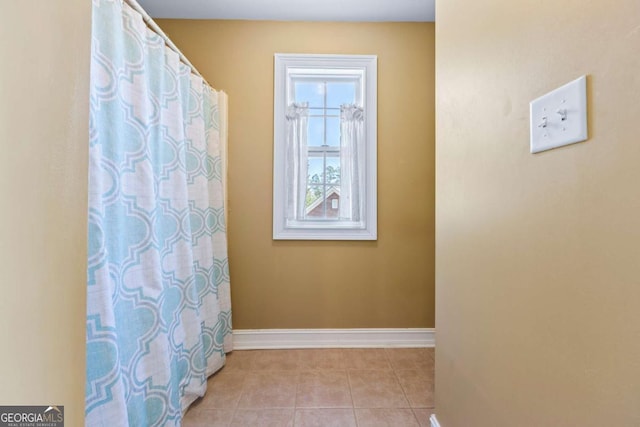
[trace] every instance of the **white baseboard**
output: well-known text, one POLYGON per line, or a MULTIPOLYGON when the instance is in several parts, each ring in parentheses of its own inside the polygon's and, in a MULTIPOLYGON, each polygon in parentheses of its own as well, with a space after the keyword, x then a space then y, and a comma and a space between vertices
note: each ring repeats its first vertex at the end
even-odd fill
POLYGON ((432 414, 430 418, 430 421, 431 427, 441 427, 437 419, 435 414, 432 414))
POLYGON ((265 349, 323 348, 351 348, 402 347, 435 347, 435 328, 391 328, 387 329, 271 329, 249 330, 233 330, 233 349, 238 350, 265 349))

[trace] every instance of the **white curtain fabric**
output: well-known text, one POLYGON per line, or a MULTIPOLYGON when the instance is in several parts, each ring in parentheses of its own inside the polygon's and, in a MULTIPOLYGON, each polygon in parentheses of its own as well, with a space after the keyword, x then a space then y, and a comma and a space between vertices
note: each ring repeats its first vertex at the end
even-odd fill
POLYGON ((205 393, 208 377, 224 365, 226 353, 231 350, 231 312, 223 181, 223 167, 220 116, 227 96, 213 90, 180 61, 178 55, 165 46, 164 39, 148 29, 139 13, 120 0, 93 0, 91 77, 90 88, 90 137, 87 317, 86 321, 87 359, 85 409, 87 426, 130 427, 181 426, 183 413, 194 400, 205 393))
POLYGON ((292 220, 303 220, 305 217, 305 203, 307 190, 308 160, 307 146, 308 128, 308 103, 293 103, 287 109, 286 113, 287 135, 287 156, 286 169, 287 203, 287 219, 292 220))
POLYGON ((364 193, 364 113, 363 108, 353 104, 341 105, 341 121, 340 152, 341 176, 339 214, 341 220, 358 222, 362 220, 364 209, 364 193))

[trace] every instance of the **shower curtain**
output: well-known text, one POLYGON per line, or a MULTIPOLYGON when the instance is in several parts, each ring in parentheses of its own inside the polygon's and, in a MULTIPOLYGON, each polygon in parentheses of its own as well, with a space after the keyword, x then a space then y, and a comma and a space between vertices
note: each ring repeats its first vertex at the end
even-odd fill
POLYGON ((86 336, 87 343, 86 426, 179 426, 184 412, 190 403, 206 392, 206 378, 224 365, 225 353, 231 351, 231 315, 223 184, 224 161, 221 157, 221 107, 226 106, 225 93, 215 91, 181 62, 177 53, 167 47, 163 38, 148 28, 139 13, 121 0, 93 0, 90 115, 89 223, 88 234, 89 249, 86 336))

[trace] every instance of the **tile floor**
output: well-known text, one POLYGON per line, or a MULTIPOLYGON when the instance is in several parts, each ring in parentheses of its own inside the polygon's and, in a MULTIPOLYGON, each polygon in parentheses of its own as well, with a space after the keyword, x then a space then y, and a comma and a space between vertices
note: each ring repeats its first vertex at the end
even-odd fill
POLYGON ((434 350, 424 349, 327 349, 235 351, 228 355, 226 366, 209 379, 207 394, 192 405, 184 419, 183 427, 244 426, 248 427, 313 426, 321 427, 382 426, 396 427, 429 426, 429 417, 433 410, 434 350))

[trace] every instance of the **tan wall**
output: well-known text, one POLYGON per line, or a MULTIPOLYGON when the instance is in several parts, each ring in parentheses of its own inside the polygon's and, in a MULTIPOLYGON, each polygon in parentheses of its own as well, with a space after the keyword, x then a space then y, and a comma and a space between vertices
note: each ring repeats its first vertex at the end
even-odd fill
POLYGON ((434 24, 412 24, 284 23, 280 22, 159 20, 160 25, 210 82, 229 93, 229 237, 234 328, 434 327, 434 24), (375 242, 309 242, 272 240, 273 54, 282 53, 378 54, 378 188, 379 240, 375 242))
POLYGON ((437 184, 436 297, 437 301, 436 412, 442 427, 557 426, 640 426, 640 126, 640 3, 636 0, 605 1, 475 0, 438 0, 436 41, 437 87, 437 184), (583 74, 588 74, 590 137, 587 142, 534 155, 529 153, 528 128, 529 101, 583 74))
POLYGON ((22 0, 3 2, 0 7, 0 128, 0 192, 2 199, 0 213, 0 404, 43 405, 56 404, 65 406, 66 424, 71 427, 84 425, 85 327, 88 103, 91 2, 77 0, 51 1, 22 0))

